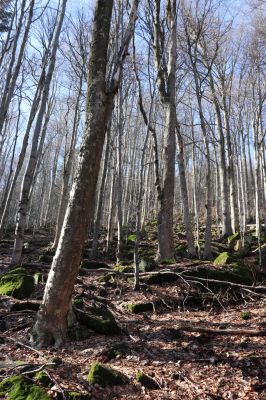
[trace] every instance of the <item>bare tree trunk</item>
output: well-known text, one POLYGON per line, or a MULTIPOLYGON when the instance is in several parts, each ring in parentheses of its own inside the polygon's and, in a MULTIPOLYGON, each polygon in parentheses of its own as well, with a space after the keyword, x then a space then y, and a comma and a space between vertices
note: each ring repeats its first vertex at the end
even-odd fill
POLYGON ((59 16, 58 23, 56 28, 51 50, 50 60, 47 73, 45 80, 40 107, 37 118, 33 134, 31 151, 28 163, 22 184, 19 207, 16 226, 14 247, 13 250, 11 264, 15 264, 19 263, 21 257, 24 239, 24 232, 29 204, 29 196, 36 167, 37 162, 39 137, 41 132, 41 128, 48 99, 50 86, 54 70, 59 39, 60 34, 64 18, 66 5, 66 0, 62 0, 62 6, 59 16))
POLYGON ((79 91, 76 102, 74 118, 72 132, 71 140, 68 152, 66 155, 66 160, 64 161, 63 174, 63 179, 60 197, 58 213, 57 218, 56 229, 54 241, 52 246, 55 250, 58 244, 63 223, 67 207, 69 196, 69 187, 70 177, 73 166, 73 162, 76 143, 77 138, 77 134, 79 123, 80 117, 80 113, 79 109, 80 105, 81 89, 80 85, 79 91))
POLYGON ((35 0, 31 0, 29 9, 29 13, 23 37, 16 62, 13 70, 13 65, 15 61, 16 52, 19 38, 21 31, 23 23, 23 17, 25 12, 26 0, 23 0, 21 7, 21 12, 18 24, 18 26, 13 45, 13 50, 10 64, 9 65, 9 70, 6 79, 5 90, 4 88, 2 100, 0 106, 0 132, 1 134, 4 124, 4 123, 11 100, 13 96, 17 80, 21 67, 25 49, 28 38, 30 28, 32 21, 35 0))
POLYGON ((129 44, 134 31, 138 1, 133 2, 128 25, 118 57, 114 67, 112 78, 108 94, 106 88, 106 67, 108 59, 107 51, 108 49, 110 26, 112 13, 113 1, 98 0, 95 15, 89 66, 87 102, 86 109, 86 129, 80 153, 79 165, 73 186, 58 246, 48 278, 42 303, 34 329, 39 345, 54 343, 56 347, 62 345, 66 337, 67 323, 67 316, 69 312, 72 293, 79 267, 82 250, 86 237, 88 226, 92 217, 97 181, 107 125, 111 116, 115 94, 119 87, 123 63, 128 51, 129 44))
POLYGON ((106 184, 108 164, 109 163, 111 134, 111 123, 109 123, 106 136, 106 146, 104 158, 104 163, 101 181, 101 185, 100 185, 98 201, 96 215, 93 230, 93 241, 92 245, 91 256, 92 258, 97 257, 98 252, 97 247, 98 249, 98 241, 100 229, 102 214, 104 195, 104 191, 106 184))
POLYGON ((0 235, 1 238, 6 221, 8 214, 9 207, 17 181, 20 172, 24 162, 28 145, 29 138, 30 132, 32 125, 34 119, 39 105, 44 84, 45 80, 45 74, 46 54, 43 60, 43 64, 41 73, 32 104, 23 141, 15 171, 12 178, 6 200, 1 205, 1 210, 0 235))
POLYGON ((173 258, 175 253, 173 231, 173 213, 174 201, 175 177, 176 129, 178 133, 178 138, 180 138, 180 133, 179 126, 177 122, 176 111, 176 90, 175 92, 176 81, 175 77, 176 73, 177 43, 177 27, 176 4, 176 0, 169 0, 167 3, 167 16, 170 29, 169 49, 168 60, 168 66, 166 63, 163 45, 164 41, 164 34, 162 30, 160 18, 160 0, 156 0, 154 25, 155 33, 155 48, 157 67, 157 71, 159 89, 162 101, 165 107, 166 131, 164 154, 164 172, 162 182, 162 188, 159 200, 158 225, 158 250, 157 257, 159 261, 169 258, 173 258))

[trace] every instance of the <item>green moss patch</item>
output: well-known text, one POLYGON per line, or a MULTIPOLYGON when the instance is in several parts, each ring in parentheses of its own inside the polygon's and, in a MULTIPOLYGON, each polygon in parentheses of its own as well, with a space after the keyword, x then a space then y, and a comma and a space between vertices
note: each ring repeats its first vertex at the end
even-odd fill
POLYGON ((112 273, 108 273, 103 276, 99 278, 99 282, 103 284, 108 287, 116 288, 117 287, 116 274, 112 273))
POLYGON ((5 398, 7 400, 50 400, 50 397, 46 394, 45 390, 28 379, 20 375, 16 375, 9 378, 4 379, 0 384, 0 396, 5 398))
POLYGON ((137 382, 138 382, 143 386, 148 389, 159 389, 159 386, 157 382, 153 379, 147 375, 140 371, 139 370, 136 374, 136 378, 137 382))
POLYGON ((127 383, 128 380, 127 377, 119 372, 112 369, 108 368, 103 365, 96 362, 91 365, 90 371, 87 378, 88 382, 93 385, 97 384, 104 387, 108 385, 109 386, 123 385, 127 383))
POLYGON ((27 271, 23 268, 19 267, 12 270, 1 276, 0 281, 0 294, 5 295, 12 296, 16 298, 21 299, 28 297, 33 293, 34 289, 34 280, 33 276, 27 274, 27 271))
POLYGON ((95 307, 90 307, 84 312, 79 310, 76 312, 79 322, 88 328, 96 332, 102 334, 109 335, 120 334, 121 330, 116 321, 113 315, 110 311, 105 308, 95 307))
POLYGON ((81 298, 78 298, 74 299, 73 303, 74 307, 76 307, 78 309, 83 309, 84 307, 84 300, 81 298))
POLYGON ((242 311, 240 314, 241 319, 245 320, 249 320, 251 317, 251 315, 249 311, 242 311))
POLYGON ((185 244, 180 244, 175 247, 175 251, 176 255, 180 257, 184 257, 187 256, 187 245, 185 244))
POLYGON ((122 273, 133 273, 134 271, 134 267, 131 265, 129 265, 123 266, 119 264, 114 267, 114 270, 122 273))
POLYGON ((240 234, 237 232, 231 235, 227 238, 228 242, 229 249, 230 248, 234 248, 234 246, 237 240, 240 239, 240 234))
POLYGON ((161 261, 162 266, 163 265, 169 265, 176 264, 176 262, 174 258, 167 258, 161 261))
POLYGON ((40 371, 35 374, 34 379, 36 383, 41 385, 47 388, 53 387, 54 383, 49 377, 48 374, 44 371, 40 371))
POLYGON ((91 398, 92 397, 88 394, 84 394, 77 392, 67 392, 66 394, 65 392, 66 399, 69 400, 90 400, 91 398))

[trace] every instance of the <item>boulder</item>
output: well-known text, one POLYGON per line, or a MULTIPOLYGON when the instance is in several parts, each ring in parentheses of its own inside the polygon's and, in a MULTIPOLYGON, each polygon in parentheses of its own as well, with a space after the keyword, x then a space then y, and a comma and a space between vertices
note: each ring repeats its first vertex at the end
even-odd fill
POLYGON ((5 295, 12 296, 19 299, 23 299, 29 297, 33 293, 34 289, 34 276, 28 275, 26 269, 19 267, 12 270, 1 276, 0 281, 0 294, 5 295))
POLYGON ((77 316, 78 321, 83 325, 97 333, 108 335, 112 335, 119 334, 121 330, 116 321, 112 313, 108 309, 101 307, 90 307, 86 309, 86 313, 80 310, 76 310, 75 312, 77 316))
POLYGON ((91 366, 87 379, 89 383, 93 385, 97 384, 104 387, 108 385, 109 386, 125 385, 128 381, 127 377, 119 372, 112 369, 108 368, 101 364, 96 362, 94 362, 91 366))
POLYGON ((139 370, 136 374, 136 378, 137 382, 138 382, 143 386, 148 389, 159 389, 159 386, 157 382, 153 379, 147 375, 140 371, 139 370))
POLYGON ((127 309, 133 313, 137 314, 140 313, 149 311, 153 311, 154 307, 152 302, 147 302, 145 303, 131 303, 127 304, 127 309))
POLYGON ((227 265, 233 262, 232 256, 227 252, 223 252, 213 261, 214 265, 220 267, 226 265, 227 265))

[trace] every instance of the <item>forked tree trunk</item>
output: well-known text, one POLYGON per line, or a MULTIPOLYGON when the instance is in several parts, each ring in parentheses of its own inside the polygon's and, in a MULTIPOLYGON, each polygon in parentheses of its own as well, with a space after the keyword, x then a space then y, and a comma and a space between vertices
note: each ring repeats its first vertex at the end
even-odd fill
POLYGON ((98 0, 96 7, 89 65, 85 133, 80 152, 79 163, 63 225, 58 246, 48 278, 41 307, 34 328, 36 342, 40 345, 53 343, 57 347, 63 344, 66 336, 67 326, 67 318, 70 308, 71 297, 78 272, 83 247, 94 208, 95 195, 107 124, 111 116, 115 94, 118 92, 123 63, 128 51, 128 47, 134 30, 138 1, 133 2, 128 25, 117 60, 114 67, 112 80, 108 92, 106 86, 106 69, 108 58, 108 47, 113 1, 98 0))

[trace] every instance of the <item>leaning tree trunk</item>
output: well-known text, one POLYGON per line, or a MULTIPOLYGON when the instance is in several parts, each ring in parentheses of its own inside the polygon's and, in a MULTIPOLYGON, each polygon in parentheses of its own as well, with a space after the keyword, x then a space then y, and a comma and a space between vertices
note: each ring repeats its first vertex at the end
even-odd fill
POLYGON ((67 318, 70 308, 70 302, 79 267, 82 250, 87 234, 87 230, 93 214, 95 195, 106 130, 112 111, 115 95, 118 91, 124 59, 128 52, 128 48, 134 29, 138 4, 137 0, 133 2, 128 25, 114 68, 110 86, 108 92, 106 86, 106 69, 108 58, 108 47, 113 1, 98 0, 95 15, 89 66, 85 132, 83 143, 80 152, 79 165, 71 193, 58 246, 48 278, 41 307, 33 331, 36 336, 36 342, 40 345, 54 343, 56 347, 61 346, 66 338, 67 324, 67 318))

